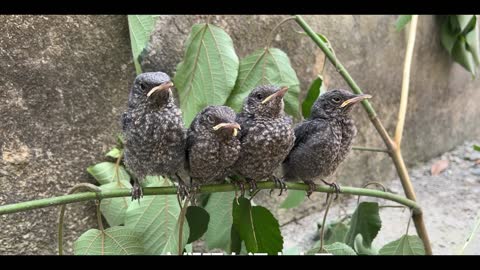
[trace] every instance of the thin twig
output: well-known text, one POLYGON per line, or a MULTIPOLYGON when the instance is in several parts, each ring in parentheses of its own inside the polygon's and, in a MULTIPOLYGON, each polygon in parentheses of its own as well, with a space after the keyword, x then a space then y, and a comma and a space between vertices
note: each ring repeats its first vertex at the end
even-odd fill
POLYGON ((292 16, 284 19, 274 27, 270 33, 267 37, 266 43, 265 47, 268 48, 270 47, 273 40, 273 35, 280 26, 286 22, 290 20, 295 20, 295 17, 292 16))
POLYGON ((474 237, 476 233, 480 227, 480 211, 479 214, 477 218, 476 223, 474 226, 474 227, 466 241, 461 249, 459 253, 459 255, 463 255, 466 248, 471 241, 474 237))
MULTIPOLYGON (((58 217, 58 249, 59 255, 63 255, 63 232, 64 216, 67 204, 63 204, 60 208, 59 214, 58 217)), ((92 184, 86 183, 81 183, 71 188, 67 194, 72 194, 81 189, 84 189, 95 192, 101 192, 101 190, 99 187, 92 184)))
POLYGON ((394 139, 396 144, 399 149, 401 145, 407 107, 409 93, 410 74, 414 48, 417 27, 418 15, 413 15, 410 24, 407 47, 405 54, 403 74, 401 96, 398 117, 395 133, 394 139))
POLYGON ((364 151, 379 152, 390 153, 390 151, 386 149, 370 147, 353 146, 351 150, 364 151))
POLYGON ((180 213, 178 221, 179 223, 179 228, 178 247, 178 255, 182 255, 183 251, 183 227, 184 225, 187 208, 190 201, 190 198, 186 197, 188 198, 185 198, 185 201, 180 213))
POLYGON ((326 220, 328 213, 329 210, 334 196, 329 196, 326 209, 324 215, 323 219, 322 224, 320 235, 320 244, 319 253, 323 253, 324 252, 323 248, 324 244, 324 229, 326 224, 326 220))

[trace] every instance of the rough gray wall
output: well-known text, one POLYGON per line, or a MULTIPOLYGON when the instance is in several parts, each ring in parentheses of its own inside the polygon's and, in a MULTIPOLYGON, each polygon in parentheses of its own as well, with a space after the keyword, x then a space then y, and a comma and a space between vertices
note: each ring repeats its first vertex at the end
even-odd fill
MULTIPOLYGON (((0 125, 0 204, 5 204, 65 194, 71 187, 80 182, 93 182, 86 172, 86 167, 102 159, 105 151, 115 143, 115 135, 119 130, 119 116, 126 102, 128 90, 134 75, 126 16, 0 16, 0 125)), ((0 254, 56 254, 57 206, 27 212, 0 216, 0 254)), ((73 240, 87 229, 95 227, 94 202, 73 204, 67 208, 65 234, 69 248, 73 240)))
MULTIPOLYGON (((125 105, 128 90, 134 76, 126 18, 122 16, 0 16, 0 95, 0 204, 10 203, 63 194, 77 182, 92 181, 85 172, 85 167, 101 160, 105 151, 114 143, 113 134, 119 131, 118 118, 125 105)), ((406 162, 411 166, 448 150, 464 140, 480 138, 480 107, 477 103, 480 98, 479 80, 472 80, 470 75, 458 65, 453 63, 440 45, 437 21, 431 16, 420 16, 412 73, 412 80, 403 146, 406 162)), ((374 95, 372 102, 389 132, 393 134, 399 100, 405 44, 405 34, 394 30, 395 16, 346 16, 305 16, 305 20, 316 30, 329 38, 338 57, 365 92, 374 95)), ((22 253, 51 254, 56 252, 56 207, 16 214, 0 216, 0 254, 22 253)), ((183 43, 193 23, 205 21, 206 16, 161 16, 157 22, 153 37, 143 57, 142 65, 145 70, 165 70, 172 75, 183 54, 183 43)), ((301 29, 293 22, 288 22, 278 30, 273 45, 287 52, 301 82, 303 90, 307 89, 310 81, 322 70, 324 56, 306 36, 295 33, 301 29)), ((238 56, 243 57, 264 45, 269 32, 284 16, 264 16, 212 16, 212 22, 223 28, 232 36, 238 56)), ((385 181, 396 175, 389 158, 381 153, 352 152, 340 169, 337 178, 342 185, 358 185, 367 181, 385 181)), ((94 226, 93 203, 82 203, 69 206, 66 234, 68 244, 82 232, 94 226)), ((357 108, 355 117, 360 130, 355 145, 382 146, 383 143, 361 108, 357 108)), ((316 193, 303 207, 293 211, 276 210, 281 223, 290 220, 294 211, 296 216, 316 210, 325 197, 316 193)), ((327 63, 326 80, 330 88, 347 86, 331 65, 327 63)), ((273 195, 271 199, 262 199, 265 204, 275 205, 280 199, 273 195)))

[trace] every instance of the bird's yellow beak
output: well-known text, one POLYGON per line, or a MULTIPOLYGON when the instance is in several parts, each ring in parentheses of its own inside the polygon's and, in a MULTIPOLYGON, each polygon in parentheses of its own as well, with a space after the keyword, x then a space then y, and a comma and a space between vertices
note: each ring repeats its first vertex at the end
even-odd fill
POLYGON ((241 128, 239 124, 237 123, 221 123, 217 125, 212 128, 216 131, 220 129, 225 128, 232 129, 233 131, 233 136, 237 136, 238 132, 241 128))
POLYGON ((288 87, 285 86, 276 92, 265 98, 261 103, 264 104, 272 99, 276 97, 283 97, 286 93, 288 91, 288 87))
POLYGON ((149 97, 155 92, 159 90, 162 90, 171 89, 169 88, 175 85, 171 82, 167 82, 162 84, 161 84, 153 88, 147 93, 147 97, 149 97))
POLYGON ((343 102, 340 106, 340 108, 342 108, 350 104, 354 104, 359 102, 365 99, 371 98, 372 96, 368 94, 362 94, 352 98, 351 98, 343 102))

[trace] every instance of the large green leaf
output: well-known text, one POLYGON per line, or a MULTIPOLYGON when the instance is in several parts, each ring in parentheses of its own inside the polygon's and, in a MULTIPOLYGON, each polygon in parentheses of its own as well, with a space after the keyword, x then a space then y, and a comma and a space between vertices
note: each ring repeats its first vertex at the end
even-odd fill
POLYGON ((227 33, 220 28, 210 24, 195 24, 192 28, 191 32, 185 44, 185 54, 182 62, 178 64, 176 73, 174 78, 174 82, 179 94, 180 104, 183 114, 184 121, 188 126, 197 113, 209 105, 224 105, 234 86, 238 73, 239 61, 234 49, 233 42, 227 33))
POLYGON ((319 75, 312 83, 302 104, 302 110, 303 116, 304 118, 308 118, 310 116, 312 107, 315 101, 316 101, 320 94, 326 91, 325 87, 323 83, 323 79, 321 75, 319 75))
MULTIPOLYGON (((124 224, 126 211, 132 200, 128 197, 119 197, 117 198, 105 199, 101 200, 100 207, 101 212, 107 221, 110 226, 115 226, 119 225, 124 224)), ((117 181, 102 185, 99 187, 103 190, 101 191, 122 188, 130 189, 132 188, 131 184, 127 181, 117 181)))
POLYGON ((150 15, 128 15, 128 21, 132 52, 135 66, 137 74, 141 74, 141 67, 139 61, 139 57, 142 52, 149 41, 150 35, 153 30, 156 16, 150 15))
POLYGON ((466 35, 465 37, 467 45, 467 49, 471 52, 475 62, 477 66, 480 65, 479 39, 479 33, 478 29, 477 24, 475 24, 475 28, 467 34, 466 35))
POLYGON ((106 184, 110 183, 114 181, 130 181, 130 175, 128 174, 123 166, 118 166, 118 170, 116 170, 116 164, 111 162, 102 162, 95 165, 91 166, 87 168, 87 172, 93 176, 100 184, 106 184))
POLYGON ((294 208, 298 206, 305 200, 306 196, 306 195, 305 191, 297 190, 290 190, 288 193, 287 197, 285 199, 279 207, 280 208, 286 208, 284 209, 294 208))
POLYGON ((441 26, 441 42, 445 49, 446 49, 450 54, 455 44, 460 33, 453 30, 452 27, 450 23, 449 17, 446 17, 441 26))
POLYGON ((74 243, 74 254, 77 255, 142 255, 144 252, 141 237, 132 230, 121 226, 115 226, 102 231, 95 229, 91 229, 81 235, 74 243))
POLYGON ((422 240, 418 236, 410 235, 403 235, 401 238, 391 242, 382 247, 379 251, 379 255, 425 255, 425 252, 422 240))
POLYGON ((275 48, 264 48, 256 51, 241 60, 238 77, 233 91, 227 100, 226 104, 235 110, 240 112, 244 100, 255 86, 270 84, 281 86, 287 86, 290 88, 284 98, 285 102, 285 111, 289 114, 295 117, 299 117, 299 102, 298 98, 300 89, 300 84, 295 72, 292 67, 288 57, 282 50, 275 48))
POLYGON ((186 214, 186 218, 188 222, 190 230, 190 234, 187 243, 191 243, 199 239, 207 230, 210 217, 209 216, 208 212, 204 209, 200 207, 196 206, 188 206, 186 214))
MULTIPOLYGON (((329 253, 335 255, 357 255, 355 251, 349 246, 344 243, 338 242, 337 242, 330 244, 326 245, 325 244, 323 248, 325 252, 322 253, 329 253)), ((305 254, 310 255, 319 254, 320 242, 318 241, 311 250, 310 250, 305 254)))
POLYGON ((220 192, 218 193, 212 193, 204 209, 210 214, 210 219, 207 231, 205 235, 206 244, 208 249, 220 248, 221 249, 226 250, 230 249, 231 229, 233 221, 232 216, 232 203, 235 197, 235 192, 220 192))
POLYGON ((328 223, 326 230, 324 239, 326 244, 331 244, 336 242, 340 242, 345 243, 345 239, 350 226, 343 222, 334 222, 329 224, 328 223))
POLYGON ((395 24, 396 30, 399 31, 403 29, 411 20, 412 19, 412 15, 400 15, 397 20, 395 24))
POLYGON ((456 18, 460 27, 460 32, 466 33, 471 31, 473 28, 476 22, 476 20, 475 15, 456 15, 456 18))
MULTIPOLYGON (((174 254, 178 254, 178 245, 179 227, 178 220, 181 210, 176 195, 160 195, 156 196, 146 196, 139 201, 131 202, 126 212, 125 226, 143 235, 143 244, 145 249, 145 253, 150 255, 159 254, 165 254, 169 253, 174 254)), ((186 246, 189 235, 188 221, 183 224, 183 236, 182 247, 186 246)), ((163 184, 156 182, 151 182, 147 187, 163 186, 163 184)))
POLYGON ((281 234, 278 222, 268 209, 261 206, 252 206, 249 199, 243 198, 239 198, 239 205, 234 201, 233 208, 233 224, 240 237, 245 243, 248 252, 257 253, 277 254, 283 250, 283 238, 281 234))
POLYGON ((345 238, 345 243, 347 243, 350 247, 354 248, 355 237, 359 234, 361 234, 363 238, 363 246, 369 248, 372 242, 375 238, 379 231, 381 227, 381 220, 379 214, 379 210, 378 203, 374 202, 361 202, 357 207, 351 218, 350 227, 345 238))

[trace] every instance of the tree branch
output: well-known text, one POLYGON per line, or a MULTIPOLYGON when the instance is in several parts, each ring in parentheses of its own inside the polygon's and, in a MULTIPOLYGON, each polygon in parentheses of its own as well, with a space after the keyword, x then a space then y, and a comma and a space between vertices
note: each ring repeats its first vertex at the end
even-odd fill
MULTIPOLYGON (((383 140, 389 151, 403 187, 406 196, 411 200, 416 201, 416 196, 405 165, 402 155, 394 141, 391 138, 378 118, 376 113, 369 101, 365 99, 362 104, 368 115, 372 123, 383 140)), ((320 39, 319 37, 303 19, 300 15, 295 15, 297 24, 299 24, 307 34, 324 53, 334 66, 336 66, 337 70, 348 84, 354 93, 358 94, 362 94, 363 92, 340 62, 329 49, 327 44, 320 39)), ((431 255, 432 251, 430 243, 421 212, 415 213, 414 211, 413 218, 418 235, 422 240, 425 248, 426 254, 431 255)))
MULTIPOLYGON (((66 195, 55 197, 36 200, 7 205, 0 206, 0 215, 25 211, 42 208, 79 202, 102 199, 120 197, 131 197, 131 189, 113 189, 111 190, 103 190, 99 192, 85 192, 66 195)), ((342 186, 342 194, 357 195, 380 198, 396 202, 413 209, 415 213, 421 213, 420 206, 415 202, 398 195, 392 193, 369 189, 342 186)), ((228 192, 235 191, 236 187, 231 184, 218 184, 216 185, 209 185, 201 186, 197 193, 205 193, 228 192)), ((159 195, 171 195, 177 193, 177 187, 150 187, 144 189, 144 196, 159 195)), ((309 186, 302 183, 286 183, 288 190, 308 190, 309 186)), ((278 189, 272 181, 256 183, 259 189, 278 189)), ((315 192, 330 193, 335 193, 334 189, 328 186, 317 186, 315 192)))

